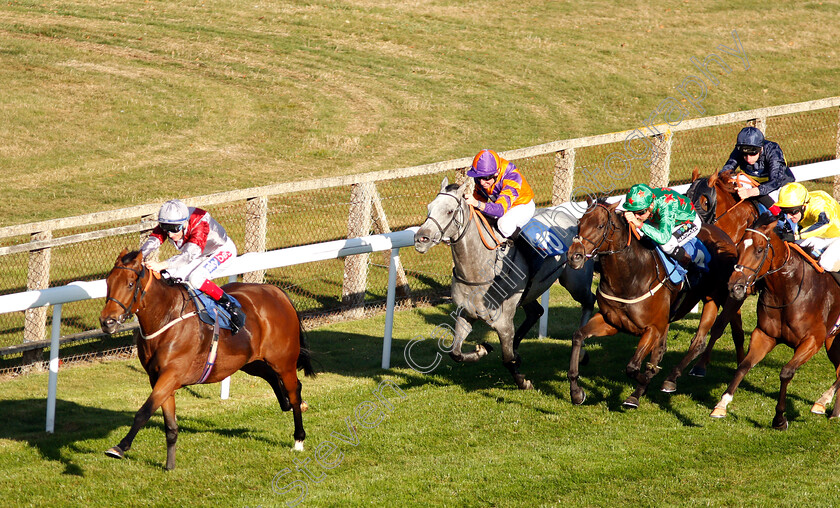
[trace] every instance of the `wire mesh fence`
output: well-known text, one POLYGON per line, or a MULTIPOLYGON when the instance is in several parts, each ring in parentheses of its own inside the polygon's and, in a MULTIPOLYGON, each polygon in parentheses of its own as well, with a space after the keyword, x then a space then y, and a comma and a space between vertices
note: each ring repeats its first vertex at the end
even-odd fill
MULTIPOLYGON (((399 230, 422 223, 426 215, 426 204, 434 198, 445 175, 451 182, 464 180, 463 167, 452 163, 440 170, 395 177, 392 173, 381 179, 374 175, 330 186, 304 185, 298 190, 267 195, 257 204, 241 196, 228 202, 201 204, 201 198, 194 200, 224 226, 242 253, 255 250, 271 250, 399 230)), ((61 286, 71 282, 104 279, 122 248, 137 249, 155 223, 149 214, 50 230, 45 236, 16 234, 0 239, 4 269, 0 275, 0 294, 18 293, 30 289, 61 286), (2 252, 39 241, 53 242, 50 246, 38 249, 2 252)), ((388 277, 389 253, 381 252, 265 270, 256 277, 287 292, 308 326, 375 313, 384 308, 388 277)), ((652 181, 651 157, 634 158, 623 140, 575 148, 570 200, 582 200, 587 195, 619 195, 636 183, 652 181)), ((765 128, 767 138, 780 143, 790 166, 832 159, 837 156, 838 108, 834 105, 821 109, 767 117, 765 128)), ((695 169, 704 177, 718 170, 727 159, 743 121, 669 132, 668 182, 673 185, 689 182, 695 169)), ((438 301, 446 296, 451 282, 452 259, 447 248, 441 246, 421 256, 412 249, 401 249, 398 304, 404 307, 438 301)), ((548 152, 511 160, 522 169, 534 190, 538 207, 557 203, 558 152, 548 152)), ((46 309, 0 315, 0 348, 46 338, 52 320, 46 309), (26 336, 26 330, 35 330, 35 336, 26 336)), ((99 299, 65 304, 62 310, 61 335, 66 337, 96 329, 103 301, 99 299)), ((61 348, 62 358, 94 356, 109 349, 107 338, 83 343, 97 351, 77 352, 82 343, 61 348)), ((43 361, 46 353, 41 348, 27 360, 18 351, 0 358, 0 373, 22 363, 43 361)), ((833 193, 833 179, 805 183, 810 188, 821 188, 833 193)), ((157 254, 162 260, 176 253, 168 243, 157 254)))

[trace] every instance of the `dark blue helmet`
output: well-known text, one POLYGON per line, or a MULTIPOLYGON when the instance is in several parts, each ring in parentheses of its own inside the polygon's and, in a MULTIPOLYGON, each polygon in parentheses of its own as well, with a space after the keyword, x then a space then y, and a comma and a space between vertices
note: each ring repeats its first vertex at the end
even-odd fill
POLYGON ((739 151, 743 147, 748 147, 763 148, 764 136, 762 131, 755 127, 749 126, 742 129, 737 136, 736 147, 739 151))

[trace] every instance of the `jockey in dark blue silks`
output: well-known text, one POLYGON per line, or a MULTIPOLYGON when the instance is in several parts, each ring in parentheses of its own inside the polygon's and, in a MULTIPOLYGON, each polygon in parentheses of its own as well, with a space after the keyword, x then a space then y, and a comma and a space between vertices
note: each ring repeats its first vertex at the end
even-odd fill
MULTIPOLYGON (((719 173, 734 170, 747 175, 758 183, 757 187, 749 186, 738 186, 738 194, 741 199, 753 199, 771 209, 775 201, 769 194, 780 189, 783 185, 795 181, 795 177, 787 165, 782 150, 778 144, 765 139, 763 134, 757 127, 745 127, 738 134, 735 148, 719 173)), ((773 213, 779 213, 774 208, 773 213)))

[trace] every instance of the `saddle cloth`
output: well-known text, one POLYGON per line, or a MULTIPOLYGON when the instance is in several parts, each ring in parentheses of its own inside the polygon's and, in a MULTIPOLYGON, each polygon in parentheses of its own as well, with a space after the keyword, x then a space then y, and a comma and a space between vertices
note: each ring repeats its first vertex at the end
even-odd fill
MULTIPOLYGON (((218 306, 214 300, 202 292, 195 290, 190 290, 189 292, 198 310, 198 315, 201 321, 211 325, 215 324, 214 316, 218 315, 219 321, 219 327, 230 330, 230 316, 225 310, 218 306)), ((228 293, 228 297, 237 307, 241 308, 241 303, 228 293)))
POLYGON ((559 256, 565 254, 571 244, 576 232, 576 220, 565 211, 546 209, 537 212, 521 229, 521 235, 543 258, 549 256, 559 256))
MULTIPOLYGON (((704 244, 695 237, 688 241, 683 247, 691 257, 693 262, 700 272, 708 272, 708 268, 707 263, 710 259, 710 253, 704 244)), ((676 285, 686 279, 687 270, 662 251, 661 247, 657 246, 656 250, 664 264, 665 268, 668 272, 670 281, 676 285)))

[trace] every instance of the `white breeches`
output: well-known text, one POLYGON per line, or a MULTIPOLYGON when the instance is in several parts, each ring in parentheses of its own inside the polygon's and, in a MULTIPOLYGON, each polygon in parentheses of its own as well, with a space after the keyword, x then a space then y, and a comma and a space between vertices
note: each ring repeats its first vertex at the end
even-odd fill
POLYGON ((191 263, 179 269, 173 270, 166 270, 173 276, 188 282, 194 288, 200 288, 206 280, 213 278, 213 273, 218 271, 220 267, 226 266, 236 258, 237 254, 237 248, 232 240, 230 238, 218 249, 209 256, 203 256, 195 260, 191 263))
POLYGON ((812 237, 799 242, 802 247, 809 247, 813 250, 815 255, 819 255, 819 264, 827 271, 836 272, 840 271, 840 238, 828 238, 812 237))
POLYGON ((502 217, 497 220, 497 227, 500 233, 506 238, 511 236, 517 227, 521 228, 532 218, 536 210, 534 200, 530 202, 511 207, 502 217))

